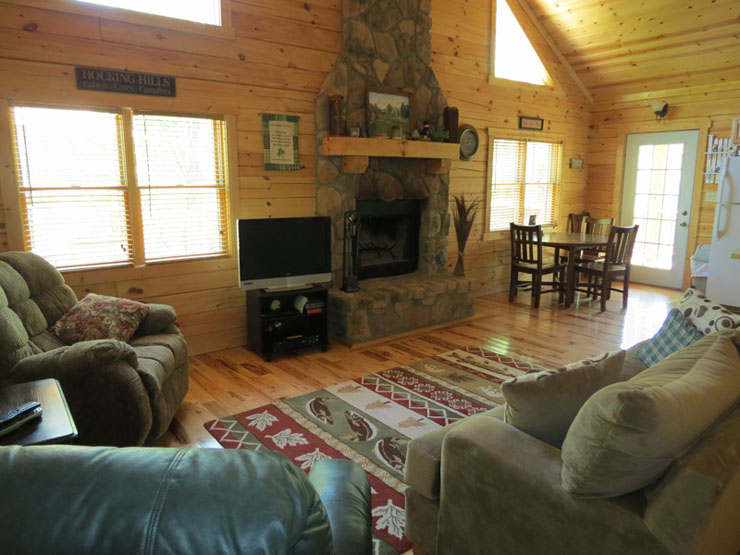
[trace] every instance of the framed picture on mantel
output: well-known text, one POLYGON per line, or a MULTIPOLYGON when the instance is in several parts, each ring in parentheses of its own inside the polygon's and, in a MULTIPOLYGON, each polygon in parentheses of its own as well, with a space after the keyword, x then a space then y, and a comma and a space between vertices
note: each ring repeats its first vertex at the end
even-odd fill
POLYGON ((368 137, 403 138, 408 138, 411 134, 413 123, 411 101, 411 95, 403 92, 368 89, 367 103, 368 137))

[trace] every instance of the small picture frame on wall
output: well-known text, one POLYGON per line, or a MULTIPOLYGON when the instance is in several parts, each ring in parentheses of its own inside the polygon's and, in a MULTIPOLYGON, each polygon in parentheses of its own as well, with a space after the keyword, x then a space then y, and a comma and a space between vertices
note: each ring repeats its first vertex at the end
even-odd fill
POLYGON ((731 143, 734 145, 740 145, 740 118, 735 118, 732 123, 731 138, 731 143))
POLYGON ((368 137, 382 137, 389 138, 400 131, 401 138, 407 138, 411 136, 413 121, 412 112, 411 95, 400 91, 389 91, 368 89, 367 108, 368 137))
POLYGON ((519 119, 519 129, 541 131, 544 129, 544 119, 536 117, 520 116, 519 119))

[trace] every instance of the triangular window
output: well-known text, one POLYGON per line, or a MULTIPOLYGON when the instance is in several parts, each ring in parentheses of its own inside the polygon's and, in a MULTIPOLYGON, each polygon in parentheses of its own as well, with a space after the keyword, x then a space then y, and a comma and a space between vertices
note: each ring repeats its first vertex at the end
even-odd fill
POLYGON ((537 85, 548 85, 550 81, 549 76, 537 53, 533 47, 508 4, 506 0, 497 0, 495 4, 496 14, 494 74, 496 78, 529 83, 537 85))

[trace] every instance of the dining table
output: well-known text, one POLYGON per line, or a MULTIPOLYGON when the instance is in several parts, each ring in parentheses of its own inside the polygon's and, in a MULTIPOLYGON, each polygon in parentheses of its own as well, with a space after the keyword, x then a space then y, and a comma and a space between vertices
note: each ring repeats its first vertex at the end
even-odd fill
POLYGON ((587 249, 595 249, 606 246, 608 242, 608 236, 597 234, 566 232, 550 232, 544 231, 542 237, 542 245, 556 249, 556 262, 559 257, 559 249, 568 252, 566 272, 565 308, 569 307, 574 301, 575 293, 575 281, 576 277, 575 260, 577 252, 587 249))

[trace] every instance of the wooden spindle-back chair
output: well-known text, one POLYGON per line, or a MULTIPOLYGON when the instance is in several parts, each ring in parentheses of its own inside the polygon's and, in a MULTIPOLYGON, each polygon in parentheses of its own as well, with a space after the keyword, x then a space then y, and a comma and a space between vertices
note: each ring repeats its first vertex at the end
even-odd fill
POLYGON ((606 302, 610 297, 611 291, 622 292, 623 308, 627 308, 631 265, 631 259, 636 236, 639 226, 635 225, 631 227, 624 227, 612 226, 609 235, 605 257, 598 260, 577 264, 576 269, 578 275, 582 274, 589 278, 588 283, 585 290, 579 287, 576 289, 591 294, 594 299, 601 297, 601 310, 606 311, 606 302), (623 289, 612 288, 612 280, 623 277, 623 289))
POLYGON ((510 222, 511 244, 511 272, 509 296, 509 301, 513 302, 519 287, 525 284, 532 284, 532 306, 538 309, 540 302, 541 293, 559 292, 559 302, 564 301, 565 273, 565 268, 556 262, 545 262, 543 259, 542 230, 540 225, 530 226, 521 226, 510 222), (531 281, 519 281, 519 272, 528 274, 532 276, 531 281), (543 275, 553 275, 552 281, 543 282, 543 275), (552 285, 552 289, 542 290, 542 284, 552 285))

